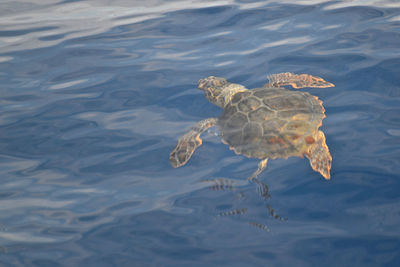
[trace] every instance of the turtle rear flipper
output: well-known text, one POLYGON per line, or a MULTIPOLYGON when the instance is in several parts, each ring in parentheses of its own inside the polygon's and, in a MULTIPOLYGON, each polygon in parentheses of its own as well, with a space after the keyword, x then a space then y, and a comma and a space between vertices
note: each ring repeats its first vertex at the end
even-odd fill
POLYGON ((205 131, 209 128, 216 125, 218 119, 214 118, 208 118, 197 123, 193 126, 191 130, 184 135, 178 140, 178 144, 176 146, 170 154, 170 161, 171 165, 175 168, 185 165, 192 155, 196 148, 200 146, 202 143, 200 136, 201 133, 205 131))
POLYGON ((267 166, 268 158, 267 158, 265 159, 264 159, 259 162, 258 168, 249 178, 248 176, 248 180, 252 181, 255 180, 255 179, 265 168, 267 166))
POLYGON ((291 85, 292 87, 297 89, 307 87, 321 88, 330 87, 334 87, 334 84, 330 83, 319 77, 306 74, 296 74, 288 72, 284 73, 274 74, 268 76, 269 82, 263 87, 271 87, 276 88, 287 85, 291 85))
POLYGON ((311 166, 313 170, 319 172, 325 179, 329 180, 330 178, 330 172, 332 160, 330 153, 325 141, 325 137, 323 132, 319 131, 317 134, 317 140, 311 145, 309 150, 306 154, 306 156, 309 160, 311 166))

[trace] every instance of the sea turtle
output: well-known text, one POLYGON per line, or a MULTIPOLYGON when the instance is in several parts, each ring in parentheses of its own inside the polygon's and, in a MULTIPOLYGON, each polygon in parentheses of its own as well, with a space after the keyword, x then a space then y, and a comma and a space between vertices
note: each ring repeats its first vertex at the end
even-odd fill
POLYGON ((290 85, 294 88, 313 87, 333 87, 334 85, 319 77, 306 74, 280 73, 268 76, 269 82, 262 87, 250 90, 241 85, 228 82, 225 78, 211 76, 198 81, 198 88, 204 92, 207 99, 223 109, 222 115, 218 118, 210 118, 202 120, 193 126, 190 131, 181 137, 170 155, 170 161, 173 167, 180 167, 188 161, 196 148, 202 144, 200 134, 213 126, 218 126, 223 143, 227 144, 238 154, 242 154, 248 157, 261 159, 257 169, 248 179, 253 180, 266 166, 268 159, 285 158, 292 156, 307 157, 313 170, 317 171, 326 179, 330 179, 330 171, 332 158, 325 141, 324 133, 318 129, 322 124, 325 110, 321 101, 316 97, 306 92, 287 90, 281 86, 290 85))

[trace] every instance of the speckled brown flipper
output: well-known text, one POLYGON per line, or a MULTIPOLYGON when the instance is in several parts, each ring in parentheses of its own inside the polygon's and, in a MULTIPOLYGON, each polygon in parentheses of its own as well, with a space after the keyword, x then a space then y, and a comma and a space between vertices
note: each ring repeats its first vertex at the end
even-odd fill
POLYGON ((325 179, 329 180, 330 178, 330 172, 332 160, 330 153, 325 141, 325 137, 323 132, 319 131, 317 134, 317 139, 315 143, 311 145, 309 150, 307 154, 306 152, 306 157, 309 159, 312 169, 320 173, 325 179))
POLYGON ((205 131, 211 127, 215 126, 217 122, 217 118, 209 118, 201 121, 197 123, 193 126, 191 130, 184 135, 178 140, 178 144, 176 146, 170 154, 170 161, 171 165, 175 168, 185 165, 192 155, 196 148, 200 146, 202 143, 200 136, 201 133, 205 131))
POLYGON ((274 74, 268 76, 269 82, 263 87, 271 87, 276 88, 287 85, 291 85, 292 87, 297 89, 307 87, 321 88, 330 87, 334 87, 333 83, 330 83, 319 77, 306 74, 296 74, 288 72, 284 73, 274 74))

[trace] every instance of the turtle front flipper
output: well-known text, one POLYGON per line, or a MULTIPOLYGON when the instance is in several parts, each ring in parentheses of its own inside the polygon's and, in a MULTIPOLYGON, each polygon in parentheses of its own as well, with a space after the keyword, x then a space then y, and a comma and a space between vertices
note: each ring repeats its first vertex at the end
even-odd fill
POLYGON ((278 88, 287 85, 291 85, 292 87, 297 89, 307 87, 321 88, 330 87, 334 87, 334 84, 330 83, 319 77, 306 74, 296 74, 288 72, 284 73, 274 74, 268 76, 269 82, 263 86, 266 87, 278 88))
POLYGON ((330 178, 330 172, 332 160, 330 153, 325 141, 325 137, 323 132, 319 131, 317 134, 317 138, 314 143, 310 145, 309 151, 306 153, 306 157, 310 160, 310 164, 313 170, 319 172, 325 179, 329 180, 330 178))
POLYGON ((176 146, 170 154, 170 159, 171 165, 175 168, 185 165, 192 155, 196 148, 200 146, 202 143, 200 136, 201 133, 205 131, 211 127, 215 126, 217 122, 217 118, 208 118, 197 123, 193 126, 191 130, 184 135, 178 140, 178 144, 176 146))

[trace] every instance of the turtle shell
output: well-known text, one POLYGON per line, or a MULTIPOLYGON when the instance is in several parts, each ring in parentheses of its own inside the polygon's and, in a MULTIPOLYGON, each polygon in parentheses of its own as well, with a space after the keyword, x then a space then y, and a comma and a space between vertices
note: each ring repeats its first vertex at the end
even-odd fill
POLYGON ((290 156, 302 156, 307 150, 308 145, 314 143, 317 135, 318 129, 322 125, 322 120, 325 116, 322 101, 306 92, 285 90, 284 88, 259 88, 237 93, 233 96, 231 102, 226 105, 222 114, 218 121, 219 126, 223 142, 227 144, 237 153, 250 157, 262 159, 267 158, 286 158, 290 156))

